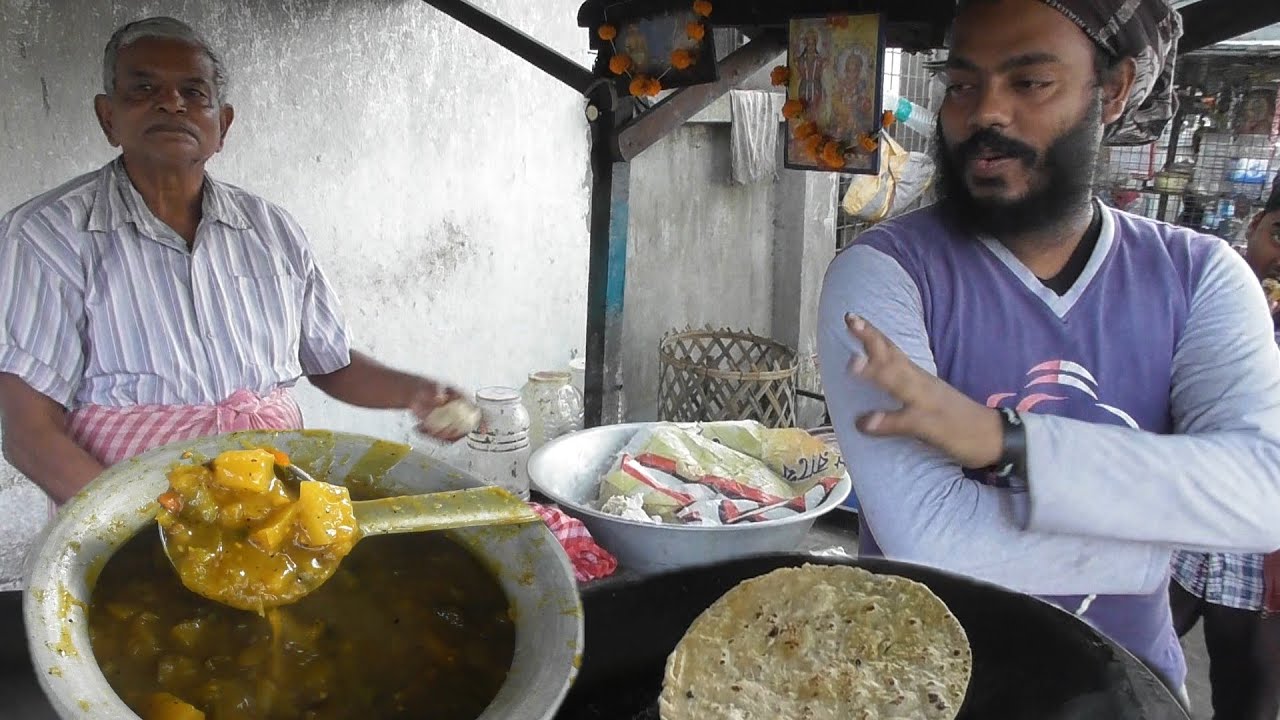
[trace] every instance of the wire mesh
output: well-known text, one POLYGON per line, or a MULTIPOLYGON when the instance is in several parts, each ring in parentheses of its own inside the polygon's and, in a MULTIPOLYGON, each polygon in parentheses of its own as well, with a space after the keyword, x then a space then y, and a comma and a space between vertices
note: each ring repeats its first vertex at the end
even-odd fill
POLYGON ((1180 112, 1157 143, 1139 148, 1104 148, 1096 191, 1114 207, 1158 220, 1179 224, 1239 242, 1250 218, 1264 203, 1280 166, 1280 92, 1280 59, 1256 57, 1242 63, 1238 58, 1200 54, 1181 59, 1178 67, 1180 112))
POLYGON ((1219 235, 1229 240, 1237 239, 1248 219, 1266 198, 1280 163, 1274 137, 1270 135, 1234 132, 1226 128, 1216 128, 1201 115, 1190 114, 1177 123, 1156 144, 1132 148, 1104 148, 1098 193, 1114 207, 1158 220, 1178 224, 1219 235))

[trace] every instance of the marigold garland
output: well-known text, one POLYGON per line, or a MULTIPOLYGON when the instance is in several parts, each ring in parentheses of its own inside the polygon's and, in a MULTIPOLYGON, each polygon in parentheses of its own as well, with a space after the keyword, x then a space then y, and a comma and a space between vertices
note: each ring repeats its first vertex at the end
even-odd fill
MULTIPOLYGON (((654 77, 639 75, 632 76, 628 88, 631 95, 638 97, 655 97, 662 91, 661 78, 666 74, 665 70, 660 76, 654 77)), ((682 71, 694 66, 698 59, 697 51, 680 48, 673 51, 669 59, 671 69, 682 71)), ((618 76, 629 75, 635 67, 634 60, 628 54, 618 53, 615 45, 614 54, 608 65, 610 72, 618 76)), ((707 27, 703 21, 694 21, 687 24, 686 33, 690 40, 700 42, 706 37, 707 27)), ((599 26, 596 31, 597 36, 603 41, 611 43, 618 37, 618 27, 612 24, 606 23, 599 26)), ((692 7, 693 12, 701 18, 709 18, 713 10, 713 4, 708 0, 694 0, 692 7)))
POLYGON ((631 82, 629 88, 630 93, 634 96, 641 97, 650 97, 658 95, 662 89, 661 83, 658 79, 649 77, 642 75, 637 75, 631 82))
POLYGON ((830 140, 823 144, 820 156, 819 158, 824 165, 833 169, 842 169, 845 164, 845 151, 841 143, 834 140, 830 140))
POLYGON ((685 49, 677 49, 673 51, 670 59, 672 67, 678 70, 686 70, 694 64, 694 55, 685 49))
POLYGON ((798 140, 804 140, 813 136, 819 135, 819 130, 816 123, 809 121, 805 121, 797 124, 793 131, 794 137, 798 140))
POLYGON ((616 55, 610 59, 609 65, 610 71, 617 75, 623 75, 633 66, 633 62, 629 56, 623 55, 616 55))
POLYGON ((807 109, 806 104, 803 100, 797 99, 791 99, 786 101, 782 109, 783 116, 788 120, 797 121, 803 118, 807 109))
POLYGON ((801 142, 801 148, 806 155, 817 158, 820 149, 823 145, 824 141, 821 135, 816 133, 805 138, 801 142))

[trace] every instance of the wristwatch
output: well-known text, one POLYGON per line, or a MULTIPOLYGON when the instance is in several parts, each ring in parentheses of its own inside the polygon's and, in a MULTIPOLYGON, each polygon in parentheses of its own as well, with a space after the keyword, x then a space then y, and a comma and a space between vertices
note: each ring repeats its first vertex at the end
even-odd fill
POLYGON ((1000 416, 1002 428, 1002 450, 1000 458, 995 464, 985 470, 999 480, 1001 485, 1005 485, 1011 489, 1025 491, 1027 487, 1027 471, 1025 426, 1019 414, 1013 409, 1000 407, 996 409, 1000 416))

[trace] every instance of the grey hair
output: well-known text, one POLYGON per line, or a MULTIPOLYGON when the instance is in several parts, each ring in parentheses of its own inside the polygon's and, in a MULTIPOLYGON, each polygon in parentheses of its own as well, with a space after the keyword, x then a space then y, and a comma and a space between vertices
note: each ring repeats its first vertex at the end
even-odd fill
POLYGON ((157 16, 128 23, 115 31, 106 46, 103 59, 103 86, 107 96, 115 92, 118 55, 122 50, 142 39, 151 38, 178 40, 200 49, 209 58, 214 70, 213 80, 215 99, 219 104, 225 102, 228 79, 225 67, 220 57, 197 31, 187 24, 171 17, 157 16))

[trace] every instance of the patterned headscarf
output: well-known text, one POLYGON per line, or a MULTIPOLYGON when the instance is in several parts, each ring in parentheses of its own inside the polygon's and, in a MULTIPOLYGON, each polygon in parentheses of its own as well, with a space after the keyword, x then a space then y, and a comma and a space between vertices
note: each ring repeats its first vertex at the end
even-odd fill
POLYGON ((1107 127, 1103 142, 1109 145, 1144 145, 1156 141, 1176 111, 1177 101, 1174 91, 1174 74, 1178 41, 1182 34, 1182 18, 1168 0, 1041 0, 1079 26, 1083 32, 1108 53, 1117 58, 1132 57, 1136 63, 1135 81, 1123 117, 1107 127))

